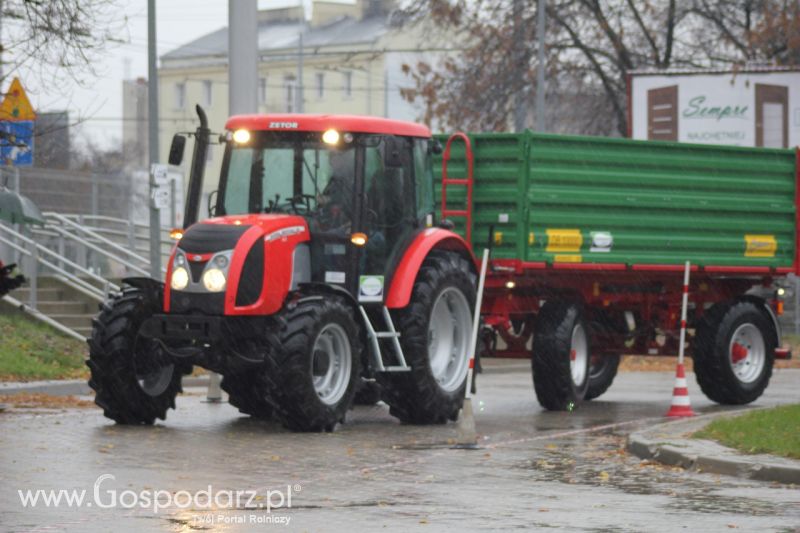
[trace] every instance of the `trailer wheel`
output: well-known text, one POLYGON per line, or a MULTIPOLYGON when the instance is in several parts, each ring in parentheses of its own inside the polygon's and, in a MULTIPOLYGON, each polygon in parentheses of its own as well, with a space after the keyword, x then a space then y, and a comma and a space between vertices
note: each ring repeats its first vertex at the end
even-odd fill
POLYGON ((351 406, 361 372, 359 329, 354 320, 352 309, 338 297, 306 297, 283 310, 279 316, 278 345, 269 351, 264 376, 267 392, 275 407, 274 413, 284 426, 295 431, 332 431, 339 422, 343 422, 347 411, 351 406))
POLYGON ((264 383, 263 378, 260 374, 239 374, 224 375, 219 387, 228 394, 229 403, 238 409, 240 413, 260 419, 271 420, 273 410, 265 392, 268 386, 264 383))
POLYGON ((771 321, 757 305, 748 301, 741 301, 733 304, 722 304, 715 306, 707 312, 698 326, 693 348, 696 379, 703 393, 711 400, 721 404, 739 405, 749 403, 760 397, 770 381, 774 362, 774 352, 777 345, 777 333, 771 321))
POLYGON ((607 354, 602 356, 592 357, 590 362, 588 386, 584 400, 590 400, 594 399, 605 393, 612 384, 617 372, 621 357, 620 354, 607 354))
POLYGON ((546 303, 541 309, 537 318, 532 355, 532 367, 534 388, 540 405, 549 410, 564 410, 571 409, 585 397, 589 383, 590 351, 588 331, 579 305, 571 303, 552 301, 546 303))
POLYGON ((409 305, 395 314, 395 322, 401 334, 400 341, 410 372, 380 373, 378 378, 384 389, 384 401, 390 405, 390 413, 404 423, 421 424, 437 424, 456 419, 463 404, 469 361, 469 347, 472 325, 472 312, 475 300, 475 276, 468 262, 457 253, 434 251, 425 260, 417 276, 409 305))
POLYGON ((191 365, 173 359, 154 341, 137 335, 141 324, 153 314, 159 312, 161 300, 158 293, 134 288, 125 288, 121 294, 102 306, 100 314, 94 319, 92 335, 88 342, 90 350, 87 366, 91 369, 90 387, 96 392, 95 403, 103 409, 105 416, 120 424, 153 424, 156 418, 165 420, 167 409, 174 408, 176 395, 182 391, 181 377, 191 371, 191 365))

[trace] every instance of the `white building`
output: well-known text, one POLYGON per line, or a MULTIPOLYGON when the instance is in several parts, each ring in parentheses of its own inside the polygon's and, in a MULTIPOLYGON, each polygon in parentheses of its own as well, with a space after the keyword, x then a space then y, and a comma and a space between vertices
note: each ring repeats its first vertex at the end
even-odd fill
MULTIPOLYGON (((403 64, 415 66, 421 60, 436 60, 442 47, 453 46, 441 33, 426 32, 421 26, 407 27, 403 12, 396 9, 394 0, 357 0, 352 4, 313 0, 311 15, 308 19, 300 6, 259 11, 258 36, 259 60, 258 113, 298 112, 298 92, 302 87, 302 113, 317 113, 372 115, 397 119, 416 120, 422 111, 403 99, 399 89, 413 84, 402 71, 403 64), (298 58, 302 49, 302 71, 298 67, 298 58)), ((222 28, 162 55, 159 71, 160 153, 165 160, 173 133, 193 131, 197 124, 195 104, 199 104, 206 110, 212 131, 221 133, 228 115, 228 28, 222 28)), ((222 157, 221 147, 212 145, 209 153, 205 194, 209 193, 216 181, 222 157)), ((182 170, 188 171, 188 156, 182 170)))

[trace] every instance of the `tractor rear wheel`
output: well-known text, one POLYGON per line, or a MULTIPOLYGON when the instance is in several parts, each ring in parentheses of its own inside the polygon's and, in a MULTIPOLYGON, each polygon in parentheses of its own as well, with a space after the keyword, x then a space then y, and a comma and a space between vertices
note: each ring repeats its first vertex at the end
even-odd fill
POLYGON ((286 428, 296 431, 332 431, 344 418, 353 401, 361 371, 361 346, 359 329, 354 319, 352 308, 340 298, 326 295, 306 297, 287 307, 278 317, 277 346, 269 351, 265 370, 263 374, 266 388, 274 408, 274 414, 286 428))
POLYGON ((104 415, 120 424, 153 424, 156 419, 165 419, 167 410, 175 407, 175 399, 178 393, 182 392, 181 381, 182 376, 191 372, 191 365, 169 356, 156 341, 139 336, 138 332, 143 322, 155 313, 160 312, 160 291, 146 291, 141 289, 126 287, 122 293, 103 305, 100 313, 93 321, 93 332, 88 342, 90 351, 87 363, 91 371, 90 387, 96 392, 95 403, 104 410, 104 415))
POLYGON ((456 419, 463 403, 470 356, 469 352, 472 327, 472 312, 475 301, 475 275, 468 261, 456 253, 434 251, 425 260, 417 276, 409 305, 395 313, 395 322, 401 335, 400 340, 406 362, 412 369, 407 372, 389 372, 378 375, 384 391, 383 400, 390 405, 390 413, 405 423, 422 424, 442 423, 456 419))
POLYGON ((534 388, 540 405, 549 410, 571 410, 585 397, 589 382, 590 354, 589 336, 580 305, 574 303, 549 301, 541 309, 536 320, 532 356, 532 368, 534 388))

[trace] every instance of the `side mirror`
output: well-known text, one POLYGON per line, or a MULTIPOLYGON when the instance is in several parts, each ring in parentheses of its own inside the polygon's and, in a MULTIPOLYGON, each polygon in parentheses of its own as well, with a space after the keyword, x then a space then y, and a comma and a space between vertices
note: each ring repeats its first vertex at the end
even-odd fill
POLYGON ((168 161, 170 165, 178 166, 182 163, 186 142, 186 138, 180 134, 175 134, 172 139, 170 148, 168 161))
POLYGON ((218 190, 215 190, 208 194, 207 207, 207 211, 210 217, 217 217, 217 206, 218 190))
POLYGON ((437 139, 433 139, 430 143, 429 148, 430 152, 435 155, 439 155, 443 153, 443 148, 441 142, 437 139))

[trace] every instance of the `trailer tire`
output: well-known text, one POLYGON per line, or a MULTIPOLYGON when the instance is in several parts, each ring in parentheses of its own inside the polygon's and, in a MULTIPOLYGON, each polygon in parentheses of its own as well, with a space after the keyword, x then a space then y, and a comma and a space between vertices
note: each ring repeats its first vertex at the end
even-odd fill
POLYGON ((265 392, 268 386, 264 383, 262 374, 238 374, 224 375, 219 387, 228 394, 228 400, 230 404, 238 409, 240 413, 264 420, 271 420, 273 409, 265 392))
POLYGON ((187 363, 170 357, 156 342, 137 335, 141 324, 155 313, 160 312, 160 291, 126 287, 120 294, 101 306, 101 312, 93 321, 93 331, 89 340, 89 358, 86 363, 92 373, 88 384, 95 392, 95 403, 102 408, 105 416, 120 424, 139 424, 152 425, 157 418, 164 420, 168 409, 175 407, 175 398, 182 390, 181 380, 183 375, 190 373, 192 367, 187 363))
POLYGON ((588 386, 584 400, 588 401, 597 398, 606 392, 613 382, 617 373, 621 358, 620 354, 607 354, 598 358, 598 364, 590 363, 588 386))
POLYGON ((754 302, 740 301, 732 304, 717 304, 706 313, 698 325, 693 348, 694 369, 697 382, 704 394, 713 401, 721 404, 738 405, 750 403, 760 397, 770 381, 774 362, 774 352, 778 342, 776 330, 770 318, 754 302))
POLYGON ((361 348, 359 328, 354 319, 352 307, 340 298, 327 295, 306 297, 286 307, 278 316, 277 344, 270 349, 266 358, 267 363, 263 375, 265 391, 274 407, 274 414, 286 428, 295 431, 312 432, 333 431, 337 424, 344 421, 346 413, 351 406, 361 372, 361 348))
POLYGON ((590 349, 588 332, 581 308, 578 304, 566 302, 548 301, 541 309, 536 321, 531 362, 534 388, 540 405, 549 410, 571 410, 585 398, 589 382, 590 349))
POLYGON ((457 253, 433 250, 425 260, 417 275, 413 288, 410 304, 394 313, 395 321, 401 334, 400 341, 410 372, 379 373, 378 379, 384 389, 383 399, 390 407, 390 413, 404 423, 417 424, 441 424, 457 418, 464 400, 469 358, 469 343, 476 292, 475 285, 476 277, 470 263, 457 253), (463 350, 462 361, 451 357, 448 362, 439 357, 447 351, 448 333, 452 342, 450 353, 463 350), (448 314, 453 325, 447 334, 436 336, 448 314))

